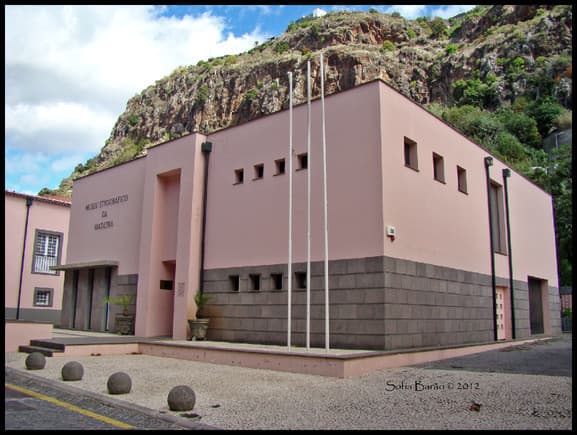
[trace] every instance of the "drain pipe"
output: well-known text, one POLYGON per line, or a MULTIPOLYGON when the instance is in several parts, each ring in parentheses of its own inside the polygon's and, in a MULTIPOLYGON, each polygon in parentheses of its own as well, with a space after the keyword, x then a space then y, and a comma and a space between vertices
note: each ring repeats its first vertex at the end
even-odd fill
POLYGON ((204 161, 205 165, 204 172, 203 201, 202 231, 201 240, 201 265, 199 277, 200 278, 199 289, 200 294, 204 294, 204 275, 205 263, 204 265, 205 257, 205 245, 206 223, 207 199, 208 178, 209 158, 210 154, 212 150, 212 142, 203 142, 201 145, 201 150, 204 156, 204 161))
POLYGON ((486 179, 487 195, 488 206, 490 243, 491 259, 491 275, 492 287, 493 323, 494 341, 498 340, 497 322, 496 313, 496 281, 494 245, 494 240, 492 216, 491 195, 490 172, 489 168, 493 165, 493 157, 484 157, 486 179))
POLYGON ((515 326, 514 296, 514 281, 513 274, 512 251, 510 223, 509 198, 508 193, 508 185, 507 181, 511 174, 510 169, 506 168, 502 170, 503 177, 504 189, 505 205, 506 221, 507 237, 508 255, 509 277, 510 297, 512 332, 512 339, 516 339, 515 326))
POLYGON ((33 197, 26 197, 26 215, 24 232, 22 252, 21 265, 20 275, 19 280, 19 284, 17 305, 16 316, 16 320, 20 320, 20 309, 22 288, 23 272, 24 269, 25 253, 27 235, 29 216, 30 208, 33 202, 33 197))

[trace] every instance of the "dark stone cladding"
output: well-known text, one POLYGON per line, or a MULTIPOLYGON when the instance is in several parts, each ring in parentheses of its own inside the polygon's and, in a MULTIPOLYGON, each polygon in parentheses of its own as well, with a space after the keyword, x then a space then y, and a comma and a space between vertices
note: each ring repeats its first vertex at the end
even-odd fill
MULTIPOLYGON (((62 309, 59 326, 65 328, 106 332, 106 304, 104 303, 107 292, 106 272, 104 268, 95 268, 92 286, 92 294, 90 294, 89 269, 82 269, 78 271, 78 286, 76 294, 73 288, 73 281, 74 271, 70 270, 65 272, 62 309)), ((117 275, 117 269, 113 267, 111 276, 110 289, 110 296, 117 296, 123 294, 137 294, 138 274, 117 275)), ((110 304, 108 325, 110 332, 116 332, 114 317, 122 312, 122 307, 110 304)), ((129 308, 129 313, 135 313, 136 307, 136 301, 129 308)))
MULTIPOLYGON (((40 308, 24 308, 20 310, 20 319, 25 321, 40 322, 49 322, 54 324, 58 324, 60 320, 61 314, 61 310, 54 309, 40 308)), ((7 320, 16 318, 17 308, 5 307, 5 319, 7 320)))
MULTIPOLYGON (((492 295, 491 276, 484 274, 383 256, 329 261, 329 327, 331 348, 369 349, 382 350, 488 342, 493 341, 492 295)), ((212 296, 205 313, 211 320, 207 336, 211 340, 283 345, 287 344, 287 264, 212 269, 204 271, 204 292, 212 296), (276 290, 270 274, 283 273, 282 290, 276 290), (260 290, 251 290, 251 274, 260 275, 260 290), (240 291, 232 290, 230 275, 238 275, 240 279, 240 291)), ((310 323, 310 343, 312 347, 325 347, 325 305, 324 262, 311 262, 310 323)), ((291 345, 304 347, 306 338, 306 289, 296 289, 295 272, 306 272, 306 263, 293 263, 292 324, 291 345)), ((529 337, 529 315, 527 282, 515 281, 515 310, 517 338, 529 337)), ((509 279, 497 278, 497 285, 508 287, 509 279)))

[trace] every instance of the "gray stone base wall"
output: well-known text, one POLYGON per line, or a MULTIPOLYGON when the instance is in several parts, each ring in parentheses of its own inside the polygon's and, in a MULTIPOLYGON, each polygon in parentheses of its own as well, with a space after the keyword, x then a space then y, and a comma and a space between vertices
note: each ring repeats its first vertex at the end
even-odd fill
MULTIPOLYGON (((388 350, 417 347, 453 345, 493 341, 492 291, 491 276, 472 272, 387 257, 371 257, 358 259, 329 261, 329 317, 330 347, 335 348, 388 350)), ((205 270, 204 291, 212 296, 205 312, 211 320, 207 338, 213 340, 283 345, 287 344, 287 264, 205 270), (271 274, 283 274, 282 290, 275 290, 271 274), (233 291, 230 278, 233 274, 240 277, 239 291, 233 291), (260 275, 260 290, 254 290, 250 275, 260 275)), ((325 347, 324 262, 312 262, 311 266, 310 323, 310 343, 312 347, 325 347)), ((306 290, 298 289, 294 273, 306 271, 306 263, 293 264, 291 345, 304 347, 306 338, 306 290)), ((515 282, 515 308, 517 339, 529 336, 529 315, 527 283, 515 282)), ((556 301, 550 292, 550 312, 558 308, 558 294, 556 301)), ((508 279, 497 278, 496 285, 508 287, 508 279)), ((552 322, 552 330, 560 329, 560 322, 552 322)))
POLYGON ((561 304, 559 288, 550 286, 548 288, 549 293, 548 296, 549 300, 550 316, 550 335, 561 335, 562 331, 561 308, 561 304))
MULTIPOLYGON (((56 325, 60 322, 61 314, 61 310, 42 308, 35 309, 29 308, 21 308, 19 315, 20 319, 25 321, 50 322, 56 325)), ((5 319, 16 319, 17 308, 5 307, 5 319)))

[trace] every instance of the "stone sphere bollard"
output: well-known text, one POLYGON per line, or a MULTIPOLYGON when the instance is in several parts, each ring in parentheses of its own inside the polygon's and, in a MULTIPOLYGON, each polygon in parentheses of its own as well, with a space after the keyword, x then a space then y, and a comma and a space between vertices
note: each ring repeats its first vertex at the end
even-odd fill
POLYGON ((107 384, 108 390, 110 394, 126 394, 130 392, 131 388, 131 379, 129 375, 123 372, 118 372, 111 375, 108 379, 107 384))
POLYGON ((189 387, 184 385, 180 385, 172 388, 168 395, 168 404, 171 411, 188 411, 193 409, 195 404, 196 399, 194 391, 189 387))
POLYGON ((26 368, 29 370, 37 370, 44 369, 46 363, 46 359, 44 355, 40 352, 31 352, 27 357, 25 361, 26 368))
POLYGON ((79 362, 73 361, 68 361, 63 367, 61 372, 63 381, 77 381, 82 379, 84 371, 83 366, 79 362))

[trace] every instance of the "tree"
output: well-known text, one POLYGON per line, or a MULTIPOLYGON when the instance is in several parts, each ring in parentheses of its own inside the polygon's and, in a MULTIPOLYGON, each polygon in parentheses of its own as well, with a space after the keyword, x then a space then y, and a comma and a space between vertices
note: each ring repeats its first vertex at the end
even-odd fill
POLYGON ((524 144, 540 150, 542 143, 542 139, 537 128, 537 124, 534 119, 523 113, 516 113, 510 109, 505 108, 498 111, 497 114, 500 120, 508 131, 516 136, 522 144, 524 144))
POLYGON ((448 37, 449 36, 449 32, 444 20, 443 19, 439 17, 435 17, 430 23, 431 31, 432 29, 432 34, 435 38, 440 39, 444 39, 448 37))
POLYGON ((552 152, 550 160, 549 173, 547 190, 552 193, 555 216, 558 257, 558 264, 560 285, 569 287, 572 283, 572 265, 573 261, 572 256, 573 251, 572 234, 572 144, 563 144, 559 149, 552 152))
POLYGON ((527 114, 533 118, 534 118, 537 124, 537 128, 542 137, 544 137, 549 134, 553 127, 556 120, 563 111, 563 107, 559 104, 551 97, 542 97, 529 104, 527 108, 527 114))

